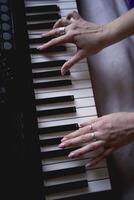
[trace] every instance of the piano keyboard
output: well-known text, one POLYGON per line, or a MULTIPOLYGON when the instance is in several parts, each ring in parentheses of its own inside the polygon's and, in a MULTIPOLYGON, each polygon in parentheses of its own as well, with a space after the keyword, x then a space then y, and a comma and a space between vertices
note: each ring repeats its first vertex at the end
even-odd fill
POLYGON ((68 133, 78 129, 80 123, 97 117, 97 113, 94 99, 93 90, 88 67, 87 60, 85 59, 74 65, 65 76, 61 76, 60 69, 64 62, 70 58, 76 50, 75 45, 69 44, 51 49, 45 52, 38 52, 36 47, 52 38, 41 38, 41 34, 52 29, 53 24, 61 17, 65 17, 71 10, 77 10, 76 1, 70 0, 49 0, 47 1, 25 0, 26 15, 27 23, 27 28, 29 39, 29 50, 31 58, 32 66, 33 85, 35 94, 36 109, 38 125, 38 131, 40 143, 41 158, 43 175, 44 189, 44 196, 46 200, 51 200, 72 199, 77 197, 86 199, 84 195, 89 195, 92 193, 102 192, 111 190, 111 184, 108 170, 106 160, 104 160, 95 166, 88 169, 84 167, 88 160, 96 156, 101 149, 95 152, 92 152, 78 159, 69 159, 68 154, 74 148, 68 149, 62 149, 58 148, 61 138, 68 133))

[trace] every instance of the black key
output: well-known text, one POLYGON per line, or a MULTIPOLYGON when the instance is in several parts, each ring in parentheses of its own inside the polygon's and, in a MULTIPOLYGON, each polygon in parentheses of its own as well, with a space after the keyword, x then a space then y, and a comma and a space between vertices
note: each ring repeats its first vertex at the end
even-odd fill
POLYGON ((29 38, 29 44, 37 44, 42 45, 40 44, 44 43, 48 42, 54 38, 55 37, 50 36, 48 37, 41 37, 33 38, 29 38))
POLYGON ((33 6, 29 7, 31 6, 25 8, 26 12, 28 13, 43 12, 49 12, 54 11, 52 12, 57 11, 59 11, 60 10, 58 6, 56 5, 42 5, 38 6, 33 6))
POLYGON ((49 20, 57 20, 62 17, 61 16, 61 15, 57 13, 50 13, 52 14, 48 13, 41 13, 39 14, 31 14, 26 16, 26 20, 29 21, 40 21, 44 20, 42 21, 49 20))
POLYGON ((72 84, 71 80, 59 80, 55 81, 49 81, 45 82, 35 83, 33 84, 35 89, 47 88, 54 87, 67 86, 72 85, 72 84))
POLYGON ((65 191, 72 190, 72 189, 76 189, 81 188, 79 189, 86 187, 88 187, 88 183, 87 180, 80 180, 82 181, 78 181, 74 182, 74 181, 72 182, 60 184, 56 185, 48 186, 45 187, 45 194, 56 193, 63 191, 61 190, 65 191))
POLYGON ((83 173, 85 173, 85 167, 83 166, 78 166, 76 167, 75 167, 64 169, 55 170, 51 171, 47 171, 43 173, 43 175, 44 179, 48 179, 55 178, 63 176, 73 175, 83 173))
MULTIPOLYGON (((55 70, 53 71, 48 71, 36 73, 33 73, 33 78, 41 78, 50 77, 61 76, 61 70, 55 70)), ((65 75, 70 75, 70 74, 69 70, 65 75)))
POLYGON ((60 126, 56 126, 43 128, 39 128, 38 130, 38 134, 45 134, 52 133, 50 134, 57 132, 69 131, 73 131, 79 129, 79 125, 76 123, 72 124, 64 125, 60 126))
POLYGON ((41 155, 42 159, 48 159, 58 157, 64 156, 68 156, 68 154, 72 151, 76 150, 76 148, 70 148, 68 149, 63 149, 53 150, 42 152, 41 151, 41 155))
POLYGON ((52 21, 54 22, 47 22, 37 23, 32 23, 34 24, 30 23, 32 24, 27 24, 28 31, 29 30, 33 30, 46 29, 52 29, 56 21, 52 21))
POLYGON ((51 115, 59 115, 63 114, 72 113, 76 112, 76 107, 65 107, 66 108, 51 109, 53 110, 48 109, 50 110, 41 110, 36 112, 38 117, 43 117, 51 115))
POLYGON ((35 100, 36 104, 36 105, 40 105, 47 104, 56 103, 69 102, 74 101, 74 96, 72 95, 68 96, 63 96, 50 98, 38 99, 35 100))
POLYGON ((52 61, 48 61, 44 62, 32 63, 32 68, 41 68, 50 67, 48 68, 55 67, 59 67, 57 66, 61 67, 66 61, 67 60, 56 60, 52 61))
POLYGON ((42 54, 46 52, 46 53, 53 52, 61 52, 66 51, 66 47, 64 46, 58 46, 56 47, 46 49, 48 50, 43 50, 41 51, 36 48, 30 48, 29 50, 31 54, 37 54, 40 53, 38 54, 42 53, 42 54))
POLYGON ((40 140, 40 147, 42 147, 48 145, 56 145, 60 144, 62 137, 58 137, 54 138, 51 138, 43 140, 40 140))

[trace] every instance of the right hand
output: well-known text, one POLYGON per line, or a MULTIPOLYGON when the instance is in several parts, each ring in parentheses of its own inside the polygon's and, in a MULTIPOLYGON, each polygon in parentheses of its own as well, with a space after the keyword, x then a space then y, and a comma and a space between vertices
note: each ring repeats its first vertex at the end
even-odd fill
POLYGON ((52 30, 47 33, 42 35, 42 37, 46 37, 51 36, 55 37, 50 41, 37 48, 40 50, 42 50, 66 43, 73 43, 77 46, 77 50, 76 54, 72 57, 62 66, 61 71, 62 75, 63 75, 76 63, 82 59, 88 56, 96 53, 103 49, 105 46, 103 41, 104 35, 104 31, 105 27, 104 25, 100 25, 86 21, 80 17, 80 16, 76 11, 72 11, 74 12, 69 13, 65 19, 61 19, 56 22, 52 30), (66 34, 64 35, 59 35, 59 27, 65 27, 65 30, 66 34))

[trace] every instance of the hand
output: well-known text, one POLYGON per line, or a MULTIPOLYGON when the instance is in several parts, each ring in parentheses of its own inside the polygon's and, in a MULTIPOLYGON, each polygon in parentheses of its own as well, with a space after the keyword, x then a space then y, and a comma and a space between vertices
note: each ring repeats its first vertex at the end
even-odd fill
POLYGON ((119 113, 115 113, 106 115, 102 117, 97 118, 97 119, 80 124, 80 129, 67 135, 61 140, 61 144, 58 146, 61 148, 71 147, 76 146, 80 146, 75 150, 69 154, 69 158, 76 158, 89 152, 100 148, 103 147, 103 152, 98 155, 90 162, 85 165, 88 167, 96 164, 109 155, 114 151, 123 146, 133 141, 134 141, 134 113, 121 112, 119 113), (81 143, 83 145, 80 147, 81 143))
POLYGON ((47 33, 42 35, 42 37, 47 37, 49 36, 56 37, 47 43, 42 45, 43 46, 38 47, 39 50, 44 50, 48 48, 63 44, 64 43, 74 43, 77 47, 77 51, 75 55, 71 58, 62 66, 61 70, 62 74, 65 74, 72 66, 73 65, 82 59, 90 55, 94 54, 98 52, 102 49, 104 48, 103 38, 104 26, 102 25, 98 25, 94 23, 88 22, 82 19, 79 14, 75 11, 67 15, 66 19, 61 19, 56 22, 52 30, 47 33), (65 27, 65 35, 60 35, 59 27, 65 27))

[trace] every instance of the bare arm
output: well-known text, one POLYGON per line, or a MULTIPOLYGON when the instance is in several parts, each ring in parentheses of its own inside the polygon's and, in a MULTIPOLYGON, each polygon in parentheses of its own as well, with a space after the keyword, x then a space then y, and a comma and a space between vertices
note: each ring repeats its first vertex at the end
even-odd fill
POLYGON ((134 8, 130 10, 129 11, 118 18, 114 20, 110 23, 105 26, 105 32, 103 37, 104 37, 103 39, 106 46, 108 46, 112 44, 120 41, 125 38, 134 34, 134 8))

